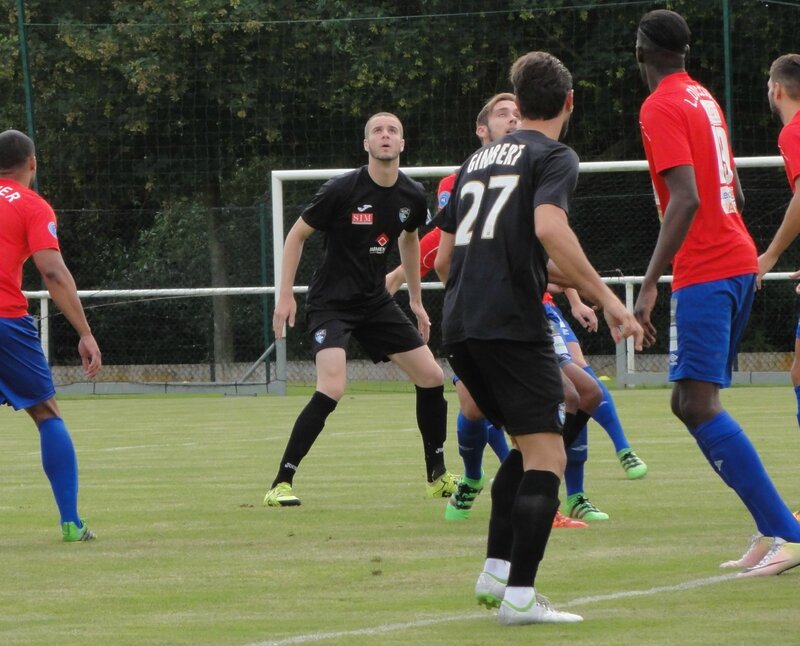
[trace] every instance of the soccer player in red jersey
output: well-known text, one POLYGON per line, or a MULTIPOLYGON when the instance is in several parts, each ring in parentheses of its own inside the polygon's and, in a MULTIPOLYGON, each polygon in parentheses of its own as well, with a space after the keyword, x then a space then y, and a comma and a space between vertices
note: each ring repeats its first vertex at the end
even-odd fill
POLYGON ((92 379, 102 367, 101 354, 85 316, 73 278, 63 260, 58 243, 56 217, 50 205, 30 188, 37 170, 33 140, 15 129, 0 133, 0 404, 8 404, 16 410, 25 409, 39 429, 42 464, 51 486, 59 512, 63 540, 67 542, 87 541, 96 537, 78 513, 78 467, 74 447, 56 401, 52 375, 40 343, 36 327, 28 312, 27 301, 21 290, 23 264, 31 255, 53 300, 79 335, 78 349, 86 375, 92 379))
MULTIPOLYGON (((781 224, 768 248, 759 258, 759 280, 772 269, 783 251, 791 244, 800 232, 800 169, 800 54, 791 53, 781 56, 772 63, 768 83, 768 98, 772 113, 784 124, 778 139, 778 146, 784 160, 786 173, 792 192, 792 196, 781 224)), ((800 426, 800 320, 798 320, 795 336, 794 356, 791 371, 791 377, 797 402, 797 419, 800 426)), ((792 278, 800 278, 800 272, 794 272, 792 278)), ((800 511, 794 514, 800 521, 800 511)), ((795 289, 800 294, 800 285, 795 289)))
POLYGON ((660 276, 673 264, 669 359, 669 379, 674 383, 671 406, 674 414, 682 421, 719 477, 737 493, 754 519, 758 533, 741 559, 722 563, 722 567, 743 567, 742 576, 777 574, 800 563, 800 525, 778 494, 752 444, 736 420, 722 408, 719 389, 730 385, 732 363, 750 314, 759 269, 755 245, 741 217, 743 198, 722 110, 707 89, 692 79, 684 69, 689 47, 690 31, 684 19, 673 11, 657 10, 644 15, 638 26, 635 56, 651 93, 640 108, 640 124, 644 148, 655 190, 661 229, 634 308, 643 326, 647 345, 654 343, 656 333, 651 318, 660 276))
MULTIPOLYGON (((767 249, 759 258, 759 280, 772 269, 782 253, 794 240, 800 232, 800 161, 800 54, 786 54, 775 60, 771 65, 768 83, 768 98, 771 109, 783 125, 778 140, 778 146, 784 160, 787 177, 793 194, 785 213, 783 220, 767 249)), ((791 376, 798 403, 798 421, 800 425, 800 322, 798 322, 795 345, 795 354, 791 372, 791 376)))

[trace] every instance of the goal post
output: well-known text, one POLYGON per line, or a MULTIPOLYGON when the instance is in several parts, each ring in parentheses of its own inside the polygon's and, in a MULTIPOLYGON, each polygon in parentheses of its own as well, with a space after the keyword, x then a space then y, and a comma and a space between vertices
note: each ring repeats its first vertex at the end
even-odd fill
MULTIPOLYGON (((284 211, 284 183, 296 181, 323 181, 354 169, 314 169, 308 170, 273 170, 271 175, 273 252, 275 284, 276 290, 280 284, 284 237, 284 224, 286 215, 284 211)), ((667 384, 666 370, 642 371, 636 368, 636 355, 631 338, 624 343, 617 344, 615 359, 616 380, 620 386, 634 386, 640 384, 667 384)), ((649 169, 646 160, 601 162, 581 162, 579 168, 580 174, 617 173, 643 173, 649 169)), ((635 296, 634 286, 642 283, 643 276, 625 276, 603 277, 604 281, 609 284, 623 286, 626 306, 633 311, 635 296)), ((445 176, 457 170, 459 166, 423 166, 400 168, 408 176, 418 178, 432 178, 445 176)), ((781 156, 736 157, 737 169, 783 167, 783 160, 781 156)), ((785 372, 767 371, 761 372, 748 371, 736 375, 735 382, 760 383, 776 382, 785 380, 785 372)), ((287 370, 287 357, 285 337, 275 343, 276 377, 280 384, 279 388, 285 389, 287 370)), ((765 280, 787 280, 790 274, 778 272, 766 275, 765 280)), ((442 283, 423 283, 426 289, 443 290, 442 283)), ((307 292, 307 286, 294 286, 295 294, 307 292)), ((670 283, 672 276, 663 276, 659 283, 670 283)))

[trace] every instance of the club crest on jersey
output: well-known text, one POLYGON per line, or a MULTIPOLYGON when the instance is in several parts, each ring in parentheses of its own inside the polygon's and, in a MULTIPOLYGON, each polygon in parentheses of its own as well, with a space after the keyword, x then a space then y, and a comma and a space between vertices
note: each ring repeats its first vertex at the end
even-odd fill
POLYGON ((388 243, 391 241, 388 235, 382 232, 375 240, 375 244, 370 247, 370 254, 382 255, 386 253, 388 243))
POLYGON ((51 222, 49 223, 48 224, 48 230, 52 237, 57 238, 57 227, 55 222, 51 222))
POLYGON ((450 191, 443 191, 439 194, 438 201, 438 209, 443 210, 449 201, 451 195, 450 191))
POLYGON ((401 223, 405 223, 408 219, 410 216, 411 212, 410 208, 406 207, 402 207, 399 212, 399 219, 401 223))
POLYGON ((314 337, 315 342, 319 345, 323 343, 325 339, 327 334, 326 329, 320 329, 315 332, 314 337))

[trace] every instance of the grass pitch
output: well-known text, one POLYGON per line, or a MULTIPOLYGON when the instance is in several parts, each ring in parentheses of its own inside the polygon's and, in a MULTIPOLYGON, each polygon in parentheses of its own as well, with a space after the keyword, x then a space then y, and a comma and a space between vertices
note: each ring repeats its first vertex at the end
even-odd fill
MULTIPOLYGON (((718 563, 741 554, 753 529, 741 503, 710 470, 688 434, 669 413, 669 389, 614 391, 620 415, 633 446, 651 469, 644 481, 626 481, 605 432, 592 422, 586 480, 588 496, 612 518, 581 530, 554 529, 536 586, 558 606, 584 615, 583 624, 499 628, 493 614, 476 606, 471 591, 483 560, 489 505, 488 491, 479 497, 469 522, 444 522, 444 501, 425 500, 421 441, 415 426, 412 393, 347 394, 298 472, 294 489, 304 502, 300 508, 267 509, 260 506, 295 418, 308 397, 103 397, 61 400, 62 411, 74 438, 81 468, 81 510, 99 536, 92 544, 62 544, 50 490, 40 466, 37 434, 27 415, 0 409, 3 443, 0 465, 2 587, 0 591, 0 643, 17 645, 71 643, 122 645, 163 644, 523 644, 712 644, 785 643, 795 640, 799 568, 778 577, 743 580, 725 577, 718 563)), ((792 389, 788 387, 735 388, 724 393, 724 403, 749 433, 776 485, 793 508, 800 507, 799 440, 792 389)), ((447 448, 450 469, 459 470, 453 421, 447 448)), ((487 452, 487 471, 495 470, 498 461, 487 452)), ((451 421, 457 405, 451 392, 451 421)))

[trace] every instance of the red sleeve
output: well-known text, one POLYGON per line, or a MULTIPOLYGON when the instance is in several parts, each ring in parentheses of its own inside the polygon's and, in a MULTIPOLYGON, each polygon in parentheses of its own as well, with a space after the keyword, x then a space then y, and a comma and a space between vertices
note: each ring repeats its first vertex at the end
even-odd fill
POLYGON ((648 140, 655 171, 659 174, 673 167, 684 165, 693 165, 690 142, 688 136, 688 131, 681 112, 673 105, 664 105, 652 100, 643 104, 640 115, 640 124, 643 138, 648 140))
POLYGON ((434 263, 437 255, 440 242, 441 231, 438 227, 434 227, 431 231, 424 235, 420 241, 420 274, 422 278, 434 269, 434 263))
POLYGON ((778 141, 780 151, 783 157, 788 180, 794 193, 797 180, 800 175, 800 125, 796 126, 790 125, 790 127, 786 127, 781 131, 778 141))
POLYGON ((55 213, 48 203, 43 198, 38 198, 25 205, 26 213, 26 231, 28 246, 30 253, 46 249, 60 250, 57 235, 57 225, 55 213))

